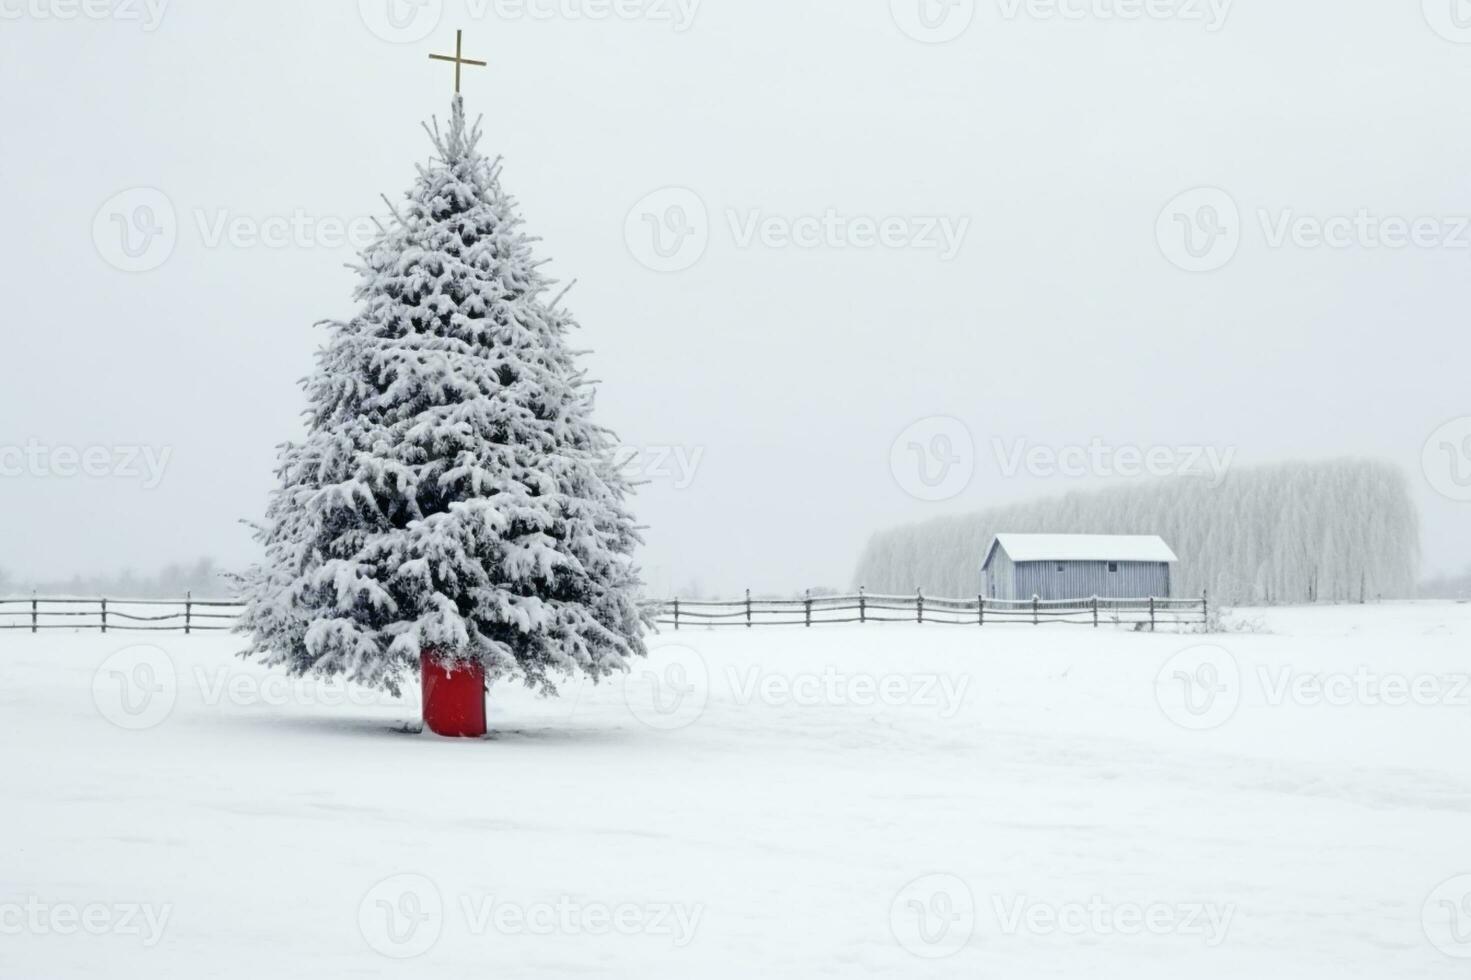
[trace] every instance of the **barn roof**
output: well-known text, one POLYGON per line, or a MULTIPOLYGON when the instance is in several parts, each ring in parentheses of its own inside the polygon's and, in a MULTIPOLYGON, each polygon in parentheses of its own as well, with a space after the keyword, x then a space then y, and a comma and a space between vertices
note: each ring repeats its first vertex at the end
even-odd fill
POLYGON ((1003 548, 1013 562, 1042 561, 1095 561, 1175 563, 1179 559, 1161 537, 1154 535, 998 534, 987 551, 983 568, 989 565, 998 546, 1003 548))

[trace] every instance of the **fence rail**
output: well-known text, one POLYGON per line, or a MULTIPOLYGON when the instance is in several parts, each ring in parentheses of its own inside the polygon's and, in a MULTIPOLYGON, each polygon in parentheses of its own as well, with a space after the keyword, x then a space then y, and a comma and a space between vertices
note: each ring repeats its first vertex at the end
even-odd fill
MULTIPOLYGON (((1168 598, 1055 600, 1002 600, 979 596, 969 600, 926 596, 921 593, 905 596, 871 594, 863 590, 851 595, 777 599, 752 598, 749 590, 741 600, 670 600, 659 603, 655 621, 676 630, 696 628, 904 623, 971 626, 1018 624, 1130 625, 1153 630, 1162 625, 1197 625, 1209 622, 1209 600, 1168 598)), ((238 600, 196 600, 188 596, 180 600, 49 598, 36 597, 0 598, 0 631, 99 630, 104 633, 112 631, 203 632, 231 630, 244 607, 238 600)))

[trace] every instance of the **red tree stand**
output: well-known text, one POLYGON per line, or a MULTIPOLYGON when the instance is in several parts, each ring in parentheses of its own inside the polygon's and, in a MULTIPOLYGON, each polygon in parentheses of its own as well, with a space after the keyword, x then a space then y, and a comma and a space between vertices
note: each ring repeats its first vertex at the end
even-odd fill
POLYGON ((433 734, 454 738, 476 738, 487 734, 484 669, 478 664, 443 662, 431 651, 424 651, 421 656, 423 718, 426 726, 433 734))

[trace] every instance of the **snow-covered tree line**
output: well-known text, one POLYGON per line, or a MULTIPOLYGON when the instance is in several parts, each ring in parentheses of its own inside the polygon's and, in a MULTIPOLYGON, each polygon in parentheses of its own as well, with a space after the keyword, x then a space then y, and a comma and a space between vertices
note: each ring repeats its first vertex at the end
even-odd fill
POLYGON ((218 567, 212 558, 202 558, 190 564, 171 563, 154 573, 139 573, 129 569, 114 573, 75 574, 67 578, 17 578, 0 568, 0 597, 29 595, 33 592, 46 597, 62 597, 151 598, 180 599, 190 592, 196 599, 231 598, 234 594, 230 575, 218 567))
POLYGON ((1455 574, 1441 575, 1421 584, 1417 594, 1419 598, 1430 599, 1449 599, 1466 600, 1471 597, 1471 569, 1455 574))
POLYGON ((551 294, 513 201, 502 189, 498 164, 478 151, 479 129, 469 127, 457 95, 447 133, 432 132, 436 153, 361 262, 357 315, 329 325, 329 337, 305 386, 308 399, 306 438, 282 448, 277 487, 259 533, 267 558, 244 577, 246 652, 295 673, 334 675, 392 690, 419 668, 421 653, 482 667, 489 681, 512 676, 541 691, 554 691, 556 677, 580 672, 600 679, 645 652, 646 613, 635 603, 639 582, 632 556, 639 534, 625 504, 628 486, 614 464, 612 435, 592 422, 593 392, 567 339, 576 322, 551 294))
POLYGON ((1226 603, 1285 603, 1345 601, 1414 595, 1419 566, 1419 518, 1402 471, 1390 465, 1359 459, 1234 469, 1217 488, 1198 478, 1184 477, 1023 502, 875 533, 860 559, 854 582, 875 591, 904 594, 920 588, 933 595, 964 597, 978 594, 983 553, 996 533, 1066 533, 1161 534, 1181 559, 1174 573, 1173 589, 1178 597, 1198 595, 1205 590, 1226 603))

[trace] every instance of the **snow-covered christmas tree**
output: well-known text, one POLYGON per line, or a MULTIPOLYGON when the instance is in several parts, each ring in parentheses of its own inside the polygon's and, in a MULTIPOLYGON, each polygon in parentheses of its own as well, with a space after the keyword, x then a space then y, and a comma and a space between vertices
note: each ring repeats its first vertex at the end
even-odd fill
POLYGON ((377 240, 362 255, 355 317, 327 323, 331 334, 304 386, 309 400, 306 438, 282 447, 277 487, 259 532, 267 557, 247 574, 242 630, 252 638, 246 654, 298 674, 337 676, 396 692, 422 661, 468 670, 490 682, 511 677, 551 694, 558 676, 607 677, 647 651, 642 640, 650 620, 637 604, 638 573, 631 556, 639 537, 626 503, 628 487, 613 462, 613 436, 592 421, 593 392, 567 343, 575 322, 549 295, 553 283, 540 272, 514 203, 501 187, 499 164, 479 153, 480 126, 467 126, 462 98, 456 93, 447 131, 429 130, 436 152, 377 240))

